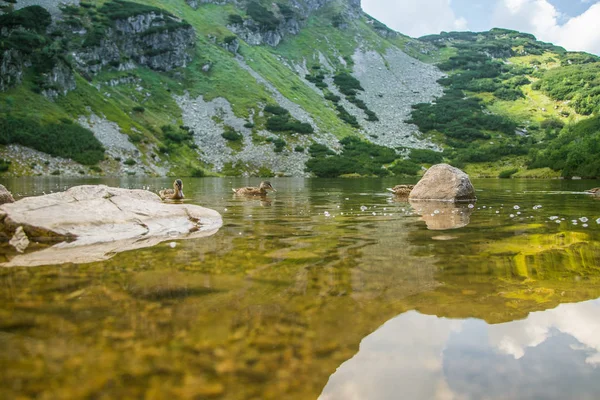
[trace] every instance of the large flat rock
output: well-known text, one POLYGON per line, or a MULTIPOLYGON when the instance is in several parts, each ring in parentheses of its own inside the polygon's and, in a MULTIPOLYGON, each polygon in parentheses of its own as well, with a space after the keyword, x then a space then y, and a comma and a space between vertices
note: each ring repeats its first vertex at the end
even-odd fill
POLYGON ((221 215, 216 211, 195 205, 163 203, 158 195, 147 191, 115 188, 102 185, 77 186, 63 192, 36 197, 25 198, 13 203, 0 205, 0 230, 5 238, 11 238, 20 226, 31 242, 57 244, 40 252, 18 255, 2 266, 55 264, 67 262, 89 262, 108 258, 118 252, 151 246, 166 240, 203 237, 215 233, 222 225, 221 215))

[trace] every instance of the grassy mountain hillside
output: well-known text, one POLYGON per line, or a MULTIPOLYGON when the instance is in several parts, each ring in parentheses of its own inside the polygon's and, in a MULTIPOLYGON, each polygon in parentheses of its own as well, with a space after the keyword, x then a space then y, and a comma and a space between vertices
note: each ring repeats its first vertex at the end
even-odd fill
POLYGON ((593 55, 569 52, 560 47, 537 41, 532 35, 500 29, 482 33, 456 32, 427 36, 420 39, 439 47, 437 66, 449 75, 439 81, 445 87, 443 96, 434 103, 415 105, 412 120, 423 131, 435 136, 446 145, 444 155, 454 164, 465 167, 472 173, 493 176, 553 176, 561 173, 565 176, 600 176, 595 159, 599 133, 597 120, 600 109, 600 93, 597 80, 600 75, 600 59, 593 55))
POLYGON ((48 174, 250 175, 267 176, 278 174, 332 176, 348 174, 375 175, 415 175, 424 166, 445 160, 482 175, 512 174, 556 175, 559 168, 564 174, 599 175, 595 170, 579 171, 578 160, 587 158, 598 131, 577 124, 597 114, 600 95, 594 85, 599 65, 597 58, 536 41, 531 35, 501 30, 479 33, 450 33, 412 39, 395 32, 363 13, 357 0, 247 1, 237 2, 181 0, 90 1, 69 5, 47 0, 39 3, 50 10, 0 1, 5 13, 0 18, 0 170, 13 175, 48 174), (586 145, 574 146, 566 139, 583 134, 586 145), (569 166, 555 164, 553 157, 570 158, 569 166))

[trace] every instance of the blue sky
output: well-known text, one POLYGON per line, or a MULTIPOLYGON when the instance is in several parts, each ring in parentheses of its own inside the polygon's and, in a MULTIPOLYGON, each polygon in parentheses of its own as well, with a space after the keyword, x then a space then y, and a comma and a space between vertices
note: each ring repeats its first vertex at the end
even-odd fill
POLYGON ((600 0, 362 0, 363 9, 368 13, 397 31, 416 37, 441 31, 462 30, 481 31, 496 27, 513 29, 534 34, 541 40, 551 42, 563 46, 569 50, 580 50, 600 55, 600 0))

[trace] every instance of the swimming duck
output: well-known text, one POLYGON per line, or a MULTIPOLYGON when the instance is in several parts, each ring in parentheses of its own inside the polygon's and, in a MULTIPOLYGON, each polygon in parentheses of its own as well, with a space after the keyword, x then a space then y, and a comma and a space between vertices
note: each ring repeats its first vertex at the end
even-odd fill
POLYGON ((585 192, 596 196, 600 196, 600 187, 596 187, 585 191, 585 192))
POLYGON ((236 195, 259 196, 266 196, 268 190, 276 191, 272 186, 269 181, 262 181, 259 187, 245 187, 236 189, 232 189, 236 195))
POLYGON ((173 189, 166 189, 159 191, 159 196, 164 200, 179 200, 184 198, 183 187, 182 180, 176 179, 173 184, 173 189))
POLYGON ((408 196, 414 187, 414 185, 396 185, 395 187, 391 188, 387 188, 387 190, 398 196, 408 196))

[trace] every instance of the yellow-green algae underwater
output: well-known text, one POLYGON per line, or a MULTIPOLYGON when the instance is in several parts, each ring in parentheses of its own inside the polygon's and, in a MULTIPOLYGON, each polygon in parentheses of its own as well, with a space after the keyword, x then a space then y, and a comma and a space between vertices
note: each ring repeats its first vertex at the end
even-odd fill
MULTIPOLYGON (((526 318, 530 313, 553 309, 561 304, 600 299, 600 202, 582 191, 599 184, 592 181, 475 180, 479 202, 463 210, 469 224, 463 228, 441 231, 427 229, 426 221, 449 216, 447 211, 420 216, 405 200, 395 198, 384 189, 403 182, 377 179, 328 180, 306 179, 270 179, 277 191, 264 200, 232 197, 231 188, 260 183, 258 179, 205 178, 184 180, 187 202, 214 208, 223 215, 224 225, 216 235, 198 240, 167 241, 155 247, 118 254, 106 262, 0 269, 0 398, 70 399, 75 398, 318 399, 335 369, 357 354, 361 340, 395 317, 410 311, 422 316, 479 320, 487 326, 526 318)), ((2 180, 17 197, 47 193, 83 183, 103 183, 115 186, 155 190, 172 185, 169 179, 74 180, 57 177, 2 180)), ((501 398, 529 398, 531 387, 520 393, 513 393, 501 398)), ((8 246, 1 247, 0 262, 14 255, 8 246)), ((600 382, 580 390, 599 392, 600 382)), ((554 368, 560 368, 561 354, 556 354, 554 368)), ((418 329, 408 323, 401 330, 418 329)), ((591 364, 590 375, 599 373, 591 364)))

